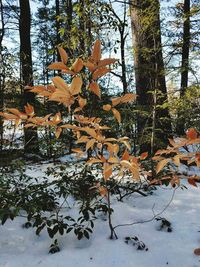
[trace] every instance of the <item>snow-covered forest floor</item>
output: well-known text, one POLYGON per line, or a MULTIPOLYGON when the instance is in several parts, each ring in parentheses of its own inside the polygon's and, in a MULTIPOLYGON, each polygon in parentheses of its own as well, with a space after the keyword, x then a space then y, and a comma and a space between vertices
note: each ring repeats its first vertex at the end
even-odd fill
MULTIPOLYGON (((118 227, 116 230, 118 236, 118 240, 109 240, 110 231, 105 217, 99 217, 95 222, 94 232, 91 236, 89 240, 83 239, 79 241, 73 233, 57 237, 61 251, 59 253, 49 254, 48 249, 52 241, 45 230, 41 232, 40 236, 36 236, 34 228, 24 229, 22 226, 25 219, 19 216, 13 221, 8 220, 3 226, 0 226, 0 267, 33 267, 37 266, 46 267, 84 267, 89 266, 98 267, 102 266, 111 267, 127 267, 131 266, 144 267, 162 267, 166 266, 175 267, 200 267, 200 258, 193 253, 194 249, 200 246, 200 186, 196 188, 183 181, 183 183, 188 189, 181 186, 175 190, 172 188, 163 186, 153 190, 151 195, 144 197, 136 193, 126 198, 121 202, 117 201, 116 196, 112 198, 113 217, 113 225, 117 225, 127 223, 135 223, 130 226, 118 227), (145 250, 137 250, 137 245, 133 246, 132 242, 125 244, 125 237, 136 237, 145 244, 145 250), (154 219, 156 215, 169 221, 171 224, 172 231, 168 232, 167 228, 160 229, 161 222, 154 219)), ((37 177, 41 177, 46 169, 50 164, 33 166, 28 171, 30 175, 37 177)), ((76 213, 76 205, 70 209, 70 214, 76 213)))

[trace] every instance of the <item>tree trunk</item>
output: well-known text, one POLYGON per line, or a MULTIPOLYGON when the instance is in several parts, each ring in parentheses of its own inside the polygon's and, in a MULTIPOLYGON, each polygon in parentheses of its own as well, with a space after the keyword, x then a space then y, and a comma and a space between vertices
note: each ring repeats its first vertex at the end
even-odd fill
POLYGON ((85 49, 85 40, 86 26, 85 28, 86 23, 86 19, 84 10, 85 6, 85 0, 79 0, 80 9, 79 18, 79 25, 80 31, 82 35, 80 39, 80 44, 79 49, 80 47, 79 55, 85 55, 86 50, 85 49))
POLYGON ((68 55, 71 60, 73 56, 72 46, 71 48, 72 36, 72 17, 73 9, 72 0, 65 0, 65 8, 66 12, 65 13, 66 17, 65 32, 65 41, 67 44, 67 46, 66 50, 68 55))
MULTIPOLYGON (((181 73, 181 80, 180 97, 183 97, 185 94, 186 89, 188 86, 188 79, 189 63, 189 59, 190 39, 190 0, 184 0, 183 15, 184 20, 183 27, 183 34, 182 53, 181 73)), ((184 126, 185 122, 184 118, 180 118, 178 114, 177 130, 177 134, 180 136, 185 134, 185 130, 184 126)))
MULTIPOLYGON (((58 16, 59 18, 60 14, 60 9, 59 0, 57 0, 55 1, 56 7, 56 19, 55 17, 56 23, 56 45, 58 46, 61 42, 60 34, 59 32, 60 28, 60 24, 58 16)), ((57 60, 60 61, 61 61, 60 55, 57 51, 57 60)))
POLYGON ((188 74, 189 60, 189 56, 190 38, 190 0, 184 0, 184 18, 183 31, 183 35, 182 54, 182 59, 181 78, 181 89, 180 94, 182 97, 185 93, 185 91, 188 86, 188 74))
POLYGON ((158 0, 131 0, 130 4, 131 14, 131 24, 133 41, 134 57, 135 75, 137 99, 137 103, 142 112, 138 112, 138 118, 137 125, 141 151, 155 151, 157 148, 165 145, 171 133, 171 123, 168 108, 160 108, 167 100, 167 93, 164 70, 164 64, 163 60, 161 39, 160 20, 160 6, 158 0), (145 112, 149 113, 147 117, 141 114, 145 112), (152 130, 154 127, 153 142, 152 141, 152 130))
MULTIPOLYGON (((3 12, 3 5, 2 0, 0 0, 0 5, 1 19, 1 23, 0 40, 0 112, 2 112, 4 107, 4 92, 5 74, 5 69, 3 61, 3 49, 2 42, 4 37, 5 31, 4 15, 3 12)), ((3 147, 3 120, 1 116, 0 118, 0 151, 2 151, 3 147)))
MULTIPOLYGON (((30 34, 31 24, 31 20, 30 7, 29 0, 21 0, 19 1, 20 7, 20 19, 19 24, 20 46, 20 58, 21 64, 22 82, 22 86, 33 85, 32 59, 31 46, 31 39, 30 34)), ((24 129, 25 141, 25 145, 24 147, 25 153, 36 153, 39 151, 38 142, 37 130, 35 129, 30 128, 24 129)), ((34 93, 31 93, 25 90, 24 91, 24 106, 28 103, 34 106, 35 106, 35 98, 34 93)))

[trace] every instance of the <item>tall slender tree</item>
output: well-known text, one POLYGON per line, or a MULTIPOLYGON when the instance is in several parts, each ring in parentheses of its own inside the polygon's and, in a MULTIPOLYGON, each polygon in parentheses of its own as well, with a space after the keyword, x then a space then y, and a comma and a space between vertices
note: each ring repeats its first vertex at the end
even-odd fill
MULTIPOLYGON (((0 11, 1 21, 0 38, 0 112, 4 111, 3 110, 4 102, 4 92, 5 74, 5 68, 3 65, 3 44, 2 44, 5 33, 5 28, 4 13, 2 0, 0 0, 0 11)), ((4 149, 3 148, 3 121, 1 117, 0 119, 0 150, 4 149)))
MULTIPOLYGON (((20 55, 21 67, 22 85, 23 89, 25 85, 33 85, 33 77, 32 62, 31 39, 31 20, 30 5, 29 0, 21 0, 19 1, 20 13, 19 30, 20 42, 20 55)), ((27 130, 25 127, 24 131, 25 139, 25 153, 36 152, 38 152, 38 141, 37 130, 35 129, 28 128, 27 130)), ((28 103, 34 105, 35 103, 35 98, 34 94, 29 92, 26 90, 24 90, 24 105, 28 103)))
POLYGON ((183 34, 182 53, 182 61, 181 80, 181 88, 180 95, 183 96, 187 87, 188 87, 188 79, 189 63, 189 59, 190 41, 190 0, 184 0, 183 13, 184 20, 183 27, 183 34))

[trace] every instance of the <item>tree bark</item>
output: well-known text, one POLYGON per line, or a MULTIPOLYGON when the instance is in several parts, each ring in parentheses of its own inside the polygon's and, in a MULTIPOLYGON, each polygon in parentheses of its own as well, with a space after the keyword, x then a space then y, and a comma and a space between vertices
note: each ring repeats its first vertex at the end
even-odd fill
MULTIPOLYGON (((20 38, 20 58, 21 64, 22 82, 22 86, 33 85, 33 78, 32 63, 31 40, 31 22, 30 5, 29 0, 21 0, 19 1, 20 9, 19 34, 20 38)), ((24 133, 25 145, 24 147, 25 153, 38 153, 39 150, 38 143, 37 129, 28 128, 24 128, 24 133)), ((34 93, 31 93, 26 90, 24 90, 24 106, 28 103, 34 106, 35 106, 35 98, 34 93)))
MULTIPOLYGON (((61 43, 60 32, 59 34, 60 27, 60 23, 58 18, 60 15, 60 5, 59 0, 57 0, 55 1, 56 7, 56 19, 55 17, 56 23, 56 44, 57 46, 61 43)), ((61 61, 60 55, 57 51, 57 60, 60 61, 61 61)))
MULTIPOLYGON (((190 35, 190 0, 184 0, 183 13, 183 17, 184 21, 183 26, 183 34, 182 53, 181 72, 181 79, 180 98, 181 98, 185 95, 186 89, 188 86, 188 82, 189 62, 189 58, 190 40, 191 36, 190 35)), ((185 128, 184 123, 185 125, 185 119, 183 118, 178 114, 178 118, 176 130, 177 134, 180 136, 185 134, 185 128)))
POLYGON ((181 89, 180 94, 182 97, 185 93, 185 91, 188 86, 188 77, 189 61, 189 57, 190 39, 190 0, 184 0, 184 14, 183 35, 182 54, 182 58, 181 77, 181 89))
POLYGON ((167 100, 167 92, 164 69, 164 65, 162 51, 160 20, 160 6, 158 0, 131 0, 130 4, 131 14, 131 23, 133 42, 134 56, 135 76, 137 99, 137 103, 142 112, 147 112, 149 117, 144 117, 140 112, 138 113, 137 126, 138 134, 140 142, 140 151, 155 151, 158 147, 162 147, 166 144, 171 133, 171 123, 168 108, 161 107, 167 100), (153 127, 155 129, 154 136, 154 141, 151 140, 152 135, 151 133, 153 127), (152 115, 154 113, 154 120, 153 122, 152 115), (154 147, 152 149, 152 143, 154 147))
POLYGON ((65 42, 67 43, 67 47, 66 50, 68 55, 70 59, 72 58, 73 54, 71 46, 72 38, 72 17, 73 9, 72 0, 67 0, 65 1, 66 5, 66 13, 65 11, 66 15, 67 19, 66 18, 65 33, 65 42))
MULTIPOLYGON (((0 0, 0 4, 1 20, 0 40, 0 112, 2 112, 4 107, 4 92, 5 74, 5 69, 3 61, 3 48, 2 43, 5 33, 5 24, 4 20, 3 5, 2 0, 0 0)), ((2 151, 3 147, 3 120, 0 116, 0 151, 2 151)))

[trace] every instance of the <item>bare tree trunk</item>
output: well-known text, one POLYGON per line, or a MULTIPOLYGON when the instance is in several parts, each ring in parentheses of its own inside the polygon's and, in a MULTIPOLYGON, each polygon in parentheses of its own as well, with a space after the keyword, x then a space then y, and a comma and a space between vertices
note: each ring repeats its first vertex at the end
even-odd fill
POLYGON ((80 48, 79 55, 84 55, 85 53, 85 40, 86 26, 85 28, 86 23, 85 12, 84 13, 85 4, 85 0, 79 0, 80 9, 79 22, 79 27, 82 34, 81 38, 80 39, 80 46, 79 46, 80 48))
MULTIPOLYGON (((184 21, 183 26, 183 34, 182 53, 181 73, 181 80, 180 97, 183 97, 185 94, 186 89, 188 86, 188 82, 189 62, 189 58, 190 40, 191 36, 190 35, 190 0, 184 0, 183 13, 183 17, 184 21)), ((178 117, 177 130, 177 134, 179 135, 183 135, 185 134, 185 130, 184 126, 185 122, 184 123, 184 118, 179 118, 179 115, 178 117)))
POLYGON ((73 9, 72 0, 66 0, 64 1, 65 3, 65 8, 66 12, 65 13, 66 17, 65 32, 65 40, 63 40, 67 43, 67 47, 66 50, 69 57, 70 58, 72 58, 73 54, 71 47, 72 38, 71 33, 72 35, 72 17, 73 9))
MULTIPOLYGON (((20 7, 20 19, 19 24, 20 46, 20 58, 21 64, 22 80, 23 86, 29 85, 33 85, 32 59, 31 46, 31 39, 30 34, 31 24, 31 20, 30 7, 29 0, 21 0, 19 1, 20 7)), ((25 153, 32 153, 32 152, 36 153, 39 151, 38 142, 37 129, 26 128, 24 129, 25 141, 25 153)), ((35 98, 34 93, 31 93, 25 90, 24 91, 24 104, 30 103, 28 104, 34 105, 35 103, 35 98)))
MULTIPOLYGON (((4 20, 3 5, 2 0, 0 0, 0 4, 1 20, 0 40, 0 112, 2 112, 4 107, 4 93, 5 75, 5 69, 3 61, 3 48, 2 43, 5 33, 5 24, 4 20)), ((2 151, 3 147, 3 120, 0 116, 0 151, 2 151)))
MULTIPOLYGON (((60 15, 60 7, 59 0, 57 0, 55 1, 56 7, 56 19, 55 17, 56 21, 56 45, 58 45, 61 43, 60 32, 59 34, 60 27, 60 23, 58 18, 60 15)), ((57 55, 57 59, 58 61, 62 60, 60 59, 60 55, 58 52, 57 55)))
POLYGON ((160 22, 160 6, 158 0, 131 0, 130 4, 131 14, 131 22, 133 42, 135 74, 137 99, 137 103, 142 112, 146 112, 149 113, 148 118, 139 113, 137 125, 141 151, 147 150, 150 151, 155 151, 159 147, 167 143, 168 138, 171 133, 171 123, 168 108, 155 108, 155 99, 154 94, 156 94, 156 106, 164 104, 167 100, 167 93, 164 70, 164 65, 162 53, 160 22), (152 150, 150 138, 153 124, 152 119, 152 113, 154 113, 155 119, 154 124, 155 134, 154 147, 152 150), (161 139, 163 144, 159 143, 161 139))
POLYGON ((188 86, 188 76, 189 60, 189 56, 190 38, 190 0, 184 0, 184 18, 183 31, 183 35, 182 54, 182 59, 181 84, 181 89, 180 94, 182 97, 185 93, 185 91, 188 86))
POLYGON ((117 13, 115 11, 111 5, 110 10, 110 11, 112 15, 117 21, 118 24, 117 25, 120 37, 120 50, 121 64, 120 62, 121 68, 121 74, 117 75, 114 72, 113 74, 120 78, 122 82, 123 88, 123 94, 126 94, 128 91, 128 86, 126 70, 127 71, 126 65, 125 52, 125 42, 128 35, 128 34, 125 33, 126 23, 126 15, 127 11, 126 8, 126 3, 124 3, 124 5, 123 18, 119 17, 117 13))

